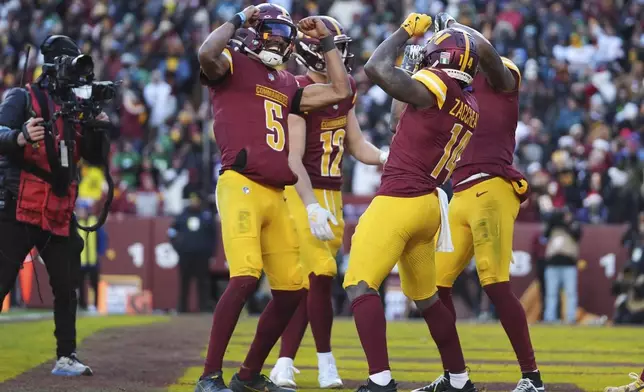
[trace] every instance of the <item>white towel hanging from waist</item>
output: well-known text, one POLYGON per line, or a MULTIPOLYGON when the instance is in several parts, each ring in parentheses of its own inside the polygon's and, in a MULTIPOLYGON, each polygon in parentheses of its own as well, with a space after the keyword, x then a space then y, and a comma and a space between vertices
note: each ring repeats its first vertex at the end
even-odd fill
POLYGON ((436 251, 439 252, 453 252, 454 248, 451 236, 451 232, 449 222, 449 216, 448 212, 449 206, 449 201, 447 195, 441 188, 437 188, 440 209, 441 221, 436 251))

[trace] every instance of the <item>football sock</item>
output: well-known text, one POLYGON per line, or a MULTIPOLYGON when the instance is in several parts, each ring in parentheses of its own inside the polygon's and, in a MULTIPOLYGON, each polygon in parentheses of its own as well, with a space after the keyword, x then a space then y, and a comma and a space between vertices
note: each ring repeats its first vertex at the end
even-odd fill
POLYGON ((522 378, 531 380, 533 384, 537 387, 542 387, 543 383, 541 379, 540 372, 537 370, 530 372, 523 372, 522 374, 522 378))
POLYGON ((537 368, 534 352, 531 341, 525 312, 519 300, 513 293, 509 282, 502 282, 485 286, 484 289, 494 306, 500 321, 509 339, 514 350, 522 372, 527 373, 534 372, 537 368))
POLYGON ((214 313, 206 359, 203 374, 205 376, 222 370, 223 359, 228 344, 233 333, 244 305, 248 297, 256 290, 258 279, 251 276, 238 276, 230 279, 225 291, 218 302, 214 313))
POLYGON ((305 289, 295 291, 272 290, 272 299, 262 313, 259 319, 256 333, 245 360, 238 373, 240 380, 247 381, 251 380, 254 376, 260 373, 266 359, 275 344, 284 331, 290 320, 297 308, 305 291, 305 289))
POLYGON ((424 310, 422 314, 429 328, 432 337, 436 344, 440 354, 444 369, 450 371, 450 376, 455 372, 464 372, 466 367, 454 319, 449 311, 439 299, 430 307, 424 310))
POLYGON ((640 375, 640 381, 644 382, 644 369, 640 375))
POLYGON ((331 332, 334 314, 333 310, 331 294, 333 277, 329 276, 309 274, 310 288, 307 301, 308 301, 309 317, 311 328, 315 343, 317 352, 327 353, 331 351, 331 332))
POLYGON ((386 370, 381 372, 369 375, 369 379, 376 384, 381 386, 385 386, 389 384, 391 382, 392 378, 391 372, 390 370, 386 370))
POLYGON ((281 343, 279 357, 286 357, 294 360, 308 324, 307 311, 307 291, 304 289, 304 293, 296 310, 283 333, 281 339, 281 343))
POLYGON ((440 299, 448 310, 449 310, 455 320, 456 318, 455 308, 454 306, 452 294, 452 288, 450 287, 438 287, 438 294, 440 299))
POLYGON ((367 358, 369 369, 369 374, 376 374, 390 369, 388 359, 386 332, 386 322, 384 310, 381 300, 378 294, 366 294, 360 296, 353 301, 351 306, 356 327, 363 349, 367 358))
POLYGON ((292 358, 284 357, 280 357, 276 362, 275 367, 282 368, 294 367, 294 362, 292 358))
POLYGON ((455 388, 458 389, 462 389, 465 385, 469 379, 467 372, 462 372, 464 373, 453 374, 455 373, 450 373, 449 375, 450 385, 455 388))
POLYGON ((319 363, 329 363, 333 362, 334 358, 332 353, 330 352, 326 352, 328 353, 317 353, 318 364, 319 363))

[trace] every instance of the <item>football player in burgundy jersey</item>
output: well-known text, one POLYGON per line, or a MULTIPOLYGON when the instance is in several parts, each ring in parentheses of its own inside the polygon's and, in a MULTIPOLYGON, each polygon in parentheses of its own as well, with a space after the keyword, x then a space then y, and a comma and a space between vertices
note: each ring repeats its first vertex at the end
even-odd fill
POLYGON ((410 14, 400 28, 378 47, 365 66, 366 75, 392 97, 406 103, 383 172, 380 189, 360 219, 353 238, 348 268, 343 282, 351 304, 354 320, 369 366, 369 381, 357 391, 392 392, 398 389, 390 371, 387 348, 385 312, 377 290, 397 262, 403 293, 413 301, 422 313, 440 353, 444 368, 450 372, 450 391, 476 391, 474 384, 469 380, 454 318, 438 297, 434 264, 435 250, 448 251, 452 249, 447 218, 447 195, 438 187, 449 178, 459 157, 476 130, 479 115, 476 100, 466 89, 471 83, 478 67, 478 55, 475 41, 470 34, 450 28, 434 36, 424 47, 422 68, 412 76, 394 66, 398 52, 411 36, 422 37, 431 24, 431 17, 421 14, 410 14))
MULTIPOLYGON (((515 145, 515 132, 518 120, 518 93, 521 76, 517 67, 509 59, 500 57, 492 45, 477 31, 457 23, 447 13, 439 13, 434 21, 436 34, 449 27, 468 32, 476 40, 480 58, 479 65, 482 71, 477 74, 472 85, 481 115, 477 131, 457 163, 452 178, 454 194, 449 207, 449 220, 455 251, 451 253, 439 253, 436 259, 437 282, 440 298, 456 317, 451 292, 453 283, 474 256, 480 282, 495 307, 496 311, 516 354, 522 375, 514 392, 541 392, 545 390, 537 366, 524 310, 518 299, 511 290, 509 274, 512 257, 514 226, 521 202, 527 196, 528 186, 523 176, 512 167, 515 145)), ((430 384, 416 391, 429 392, 441 391, 450 383, 447 372, 430 384)))
POLYGON ((285 186, 295 184, 298 178, 288 166, 288 131, 287 116, 291 113, 301 113, 335 104, 351 96, 349 79, 341 56, 326 25, 318 18, 306 18, 299 22, 300 31, 319 40, 328 68, 329 81, 300 87, 292 73, 276 70, 291 54, 297 30, 286 9, 273 4, 248 7, 211 33, 199 50, 202 82, 210 88, 213 109, 215 138, 222 154, 222 165, 216 193, 222 228, 223 241, 230 274, 230 281, 215 310, 204 372, 195 389, 202 392, 255 390, 273 392, 282 390, 260 373, 266 358, 284 330, 304 294, 303 272, 298 257, 298 244, 295 230, 288 213, 283 190, 285 186), (260 317, 255 337, 241 369, 234 375, 228 389, 222 378, 222 362, 229 341, 246 300, 254 291, 264 269, 272 290, 272 299, 260 317), (238 29, 239 33, 231 40, 238 29))
MULTIPOLYGON (((331 299, 332 282, 337 273, 335 257, 343 241, 344 226, 342 196, 342 162, 346 150, 364 164, 377 165, 385 162, 387 154, 376 148, 363 137, 355 112, 354 106, 357 96, 355 81, 350 77, 353 95, 334 105, 299 115, 290 115, 288 120, 290 141, 289 163, 298 178, 298 183, 285 189, 289 211, 294 219, 300 247, 300 258, 305 275, 305 287, 308 291, 282 336, 279 359, 271 372, 271 380, 279 386, 296 388, 293 362, 309 320, 316 346, 319 372, 318 381, 321 388, 340 388, 342 384, 331 349, 331 330, 333 319, 333 309, 331 299), (334 220, 331 226, 328 222, 329 218, 334 220)), ((308 74, 296 77, 301 87, 316 83, 325 83, 328 79, 324 57, 317 39, 303 36, 296 39, 295 54, 297 61, 308 68, 308 74)), ((343 57, 348 73, 353 55, 348 51, 351 38, 346 35, 344 28, 334 19, 326 16, 319 16, 334 36, 335 43, 343 57)))

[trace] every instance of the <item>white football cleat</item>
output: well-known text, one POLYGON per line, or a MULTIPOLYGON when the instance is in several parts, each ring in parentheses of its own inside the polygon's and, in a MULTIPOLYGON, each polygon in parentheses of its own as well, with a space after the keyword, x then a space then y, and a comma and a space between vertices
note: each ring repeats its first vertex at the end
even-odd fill
POLYGON ((270 373, 270 380, 278 386, 284 388, 296 388, 295 375, 300 373, 298 369, 294 367, 293 363, 293 359, 285 357, 280 357, 277 361, 270 373))
POLYGON ((51 374, 59 376, 92 376, 93 373, 90 367, 83 364, 77 357, 75 352, 68 357, 63 356, 58 359, 53 368, 51 374))
POLYGON ((320 388, 327 389, 334 389, 343 387, 343 383, 338 373, 337 367, 333 355, 330 353, 318 353, 318 366, 319 374, 318 379, 320 388))

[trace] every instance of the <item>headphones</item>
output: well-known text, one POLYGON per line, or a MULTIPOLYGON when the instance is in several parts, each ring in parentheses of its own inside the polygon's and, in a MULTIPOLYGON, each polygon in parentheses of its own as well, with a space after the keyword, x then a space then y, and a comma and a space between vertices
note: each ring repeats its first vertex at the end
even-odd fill
POLYGON ((76 56, 82 54, 78 46, 70 37, 63 35, 52 35, 47 37, 40 47, 41 53, 45 56, 54 51, 58 52, 57 55, 67 55, 76 56), (56 45, 57 41, 62 41, 62 45, 57 44, 56 45))

